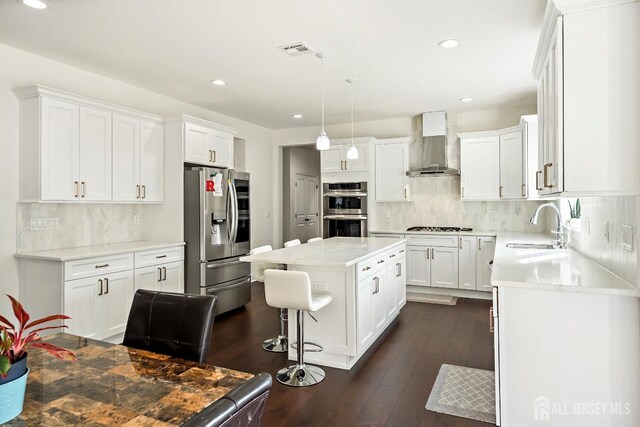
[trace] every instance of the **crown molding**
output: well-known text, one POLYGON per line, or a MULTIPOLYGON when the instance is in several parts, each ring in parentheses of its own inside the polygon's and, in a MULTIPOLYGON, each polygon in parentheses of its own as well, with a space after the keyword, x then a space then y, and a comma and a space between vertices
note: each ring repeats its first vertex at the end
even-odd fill
POLYGON ((217 123, 185 114, 180 114, 182 115, 172 116, 166 119, 166 122, 187 122, 201 126, 218 130, 234 134, 238 134, 237 130, 228 126, 217 123))

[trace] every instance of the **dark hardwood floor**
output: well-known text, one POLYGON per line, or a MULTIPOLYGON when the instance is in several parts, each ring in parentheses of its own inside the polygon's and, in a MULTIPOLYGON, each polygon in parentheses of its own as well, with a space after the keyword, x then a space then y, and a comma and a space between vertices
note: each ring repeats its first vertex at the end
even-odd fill
MULTIPOLYGON (((488 301, 459 299, 456 306, 448 306, 408 302, 398 317, 350 371, 328 368, 324 368, 327 375, 323 382, 313 387, 293 388, 274 382, 268 401, 262 426, 393 426, 478 427, 490 424, 431 412, 424 408, 440 367, 444 363, 493 370, 493 338, 489 331, 488 301)), ((266 305, 262 283, 253 283, 252 288, 252 301, 245 308, 223 315, 216 319, 208 362, 220 366, 253 373, 268 372, 273 376, 281 368, 291 364, 284 354, 274 354, 261 349, 262 340, 274 335, 278 329, 277 310, 266 305)))

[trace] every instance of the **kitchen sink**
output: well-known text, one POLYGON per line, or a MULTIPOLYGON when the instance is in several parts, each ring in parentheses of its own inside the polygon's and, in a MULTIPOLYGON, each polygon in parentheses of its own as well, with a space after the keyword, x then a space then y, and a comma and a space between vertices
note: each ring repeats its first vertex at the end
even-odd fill
POLYGON ((508 243, 507 242, 506 247, 510 248, 519 249, 556 249, 555 245, 550 244, 538 243, 508 243))

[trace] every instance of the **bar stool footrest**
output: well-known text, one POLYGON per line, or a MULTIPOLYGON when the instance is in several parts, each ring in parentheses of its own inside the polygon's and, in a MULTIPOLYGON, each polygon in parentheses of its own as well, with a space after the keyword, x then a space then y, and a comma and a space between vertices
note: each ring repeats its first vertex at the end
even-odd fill
MULTIPOLYGON (((321 352, 325 349, 321 345, 313 342, 309 342, 305 341, 303 347, 304 352, 312 352, 310 353, 317 352, 321 352), (312 346, 311 348, 307 348, 307 346, 312 346)), ((289 345, 295 350, 297 350, 298 346, 296 340, 289 345)))

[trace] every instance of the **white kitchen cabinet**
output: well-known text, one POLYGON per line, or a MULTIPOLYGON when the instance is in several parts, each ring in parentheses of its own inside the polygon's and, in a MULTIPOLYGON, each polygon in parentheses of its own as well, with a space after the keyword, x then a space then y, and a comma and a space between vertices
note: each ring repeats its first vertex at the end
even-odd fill
POLYGON ((458 259, 459 277, 459 289, 476 290, 476 263, 478 243, 478 237, 474 236, 459 236, 459 255, 458 259))
POLYGON ((523 130, 519 127, 511 131, 503 133, 499 137, 500 161, 500 187, 499 192, 500 199, 522 199, 526 197, 526 161, 523 132, 523 130))
POLYGON ((640 115, 640 101, 637 94, 640 89, 640 33, 637 2, 602 2, 591 8, 577 8, 563 3, 551 9, 545 16, 533 69, 538 85, 539 130, 540 149, 537 172, 541 197, 636 194, 640 191, 640 170, 637 166, 637 160, 640 156, 640 122, 628 118, 640 115))
POLYGON ((430 280, 431 274, 430 272, 431 264, 429 259, 431 248, 426 246, 407 246, 407 284, 422 286, 430 286, 430 280))
MULTIPOLYGON (((396 288, 397 296, 396 300, 397 302, 398 310, 405 306, 407 297, 406 294, 407 277, 406 274, 406 256, 402 255, 396 262, 396 266, 398 269, 398 273, 396 276, 396 288)), ((401 250, 404 252, 404 249, 401 250)))
POLYGON ((481 291, 492 291, 491 280, 491 268, 489 264, 493 259, 495 251, 496 239, 495 237, 480 236, 482 237, 478 237, 477 256, 476 260, 477 264, 476 272, 476 290, 481 291))
POLYGON ((113 201, 161 202, 164 198, 164 125, 113 114, 113 163, 114 167, 113 190, 113 201))
POLYGON ((104 339, 124 332, 132 299, 133 281, 133 270, 120 272, 64 282, 64 314, 72 318, 65 321, 69 333, 95 339, 104 339))
POLYGON ((366 278, 358 282, 358 300, 357 305, 358 309, 357 330, 357 345, 358 353, 362 352, 370 345, 374 338, 373 307, 373 293, 375 289, 372 278, 366 278))
POLYGON ((365 172, 369 170, 368 161, 368 157, 369 143, 356 143, 354 144, 358 151, 358 159, 352 160, 348 159, 346 154, 350 144, 346 145, 343 140, 340 144, 333 143, 329 149, 321 151, 321 173, 328 173, 361 172, 365 172))
POLYGON ((407 283, 411 285, 453 288, 458 288, 458 247, 407 246, 408 255, 407 256, 408 271, 407 276, 407 283))
POLYGON ((79 171, 78 178, 80 182, 79 198, 83 201, 110 201, 112 197, 112 114, 108 111, 80 106, 79 111, 80 116, 79 124, 80 128, 79 149, 79 171))
POLYGON ((135 268, 135 290, 141 289, 164 292, 184 293, 184 268, 182 260, 174 263, 163 264, 140 268, 135 268))
POLYGON ((198 124, 187 121, 184 124, 184 162, 189 163, 198 164, 208 166, 226 168, 233 168, 234 149, 233 142, 233 133, 220 130, 215 128, 213 123, 201 123, 204 121, 198 120, 198 124))
POLYGON ((375 164, 376 202, 404 202, 409 201, 408 189, 409 185, 406 173, 409 168, 409 142, 401 143, 380 143, 375 145, 375 164))
POLYGON ((388 319, 394 317, 397 313, 406 303, 406 261, 405 250, 404 248, 387 255, 387 260, 389 263, 386 268, 385 289, 386 311, 388 319))
POLYGON ((398 293, 397 289, 398 285, 397 278, 399 271, 397 265, 390 259, 391 264, 387 265, 384 283, 385 287, 384 292, 386 316, 395 316, 398 310, 398 293))
POLYGON ((386 270, 382 268, 372 276, 373 293, 372 300, 372 311, 374 331, 374 335, 378 335, 384 328, 387 317, 385 302, 386 284, 386 270))
POLYGON ((461 200, 495 200, 499 199, 500 176, 500 168, 499 163, 500 159, 499 140, 498 136, 467 138, 461 136, 461 200))

